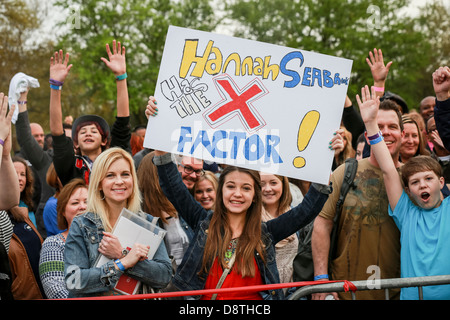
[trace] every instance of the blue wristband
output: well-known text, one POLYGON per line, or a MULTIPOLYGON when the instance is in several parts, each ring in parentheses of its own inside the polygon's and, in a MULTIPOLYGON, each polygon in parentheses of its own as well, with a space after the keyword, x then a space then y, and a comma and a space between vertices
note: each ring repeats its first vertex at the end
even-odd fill
POLYGON ((127 74, 125 71, 125 73, 116 77, 116 80, 121 81, 119 80, 123 80, 127 78, 127 74))
POLYGON ((114 261, 116 265, 117 265, 120 270, 124 272, 125 270, 125 268, 119 259, 117 259, 114 261))
POLYGON ((329 279, 329 278, 328 274, 324 274, 320 275, 314 276, 314 281, 320 280, 323 279, 329 279))
POLYGON ((381 135, 380 134, 377 138, 370 140, 369 141, 369 145, 374 145, 384 140, 383 136, 381 135))
POLYGON ((50 83, 50 88, 56 90, 61 90, 62 88, 62 86, 58 86, 51 84, 50 83))

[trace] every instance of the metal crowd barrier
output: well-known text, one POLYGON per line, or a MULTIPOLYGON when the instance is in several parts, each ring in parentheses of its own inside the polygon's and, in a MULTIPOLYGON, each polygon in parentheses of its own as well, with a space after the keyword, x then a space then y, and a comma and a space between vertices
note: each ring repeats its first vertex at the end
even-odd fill
MULTIPOLYGON (((423 300, 423 287, 426 286, 450 284, 450 275, 441 275, 439 276, 433 276, 387 279, 381 279, 377 280, 376 285, 377 285, 376 289, 385 290, 385 296, 386 300, 389 300, 389 289, 394 289, 408 287, 418 287, 419 300, 423 300)), ((301 287, 292 294, 290 295, 289 300, 297 300, 303 297, 316 293, 341 292, 346 291, 343 285, 343 282, 327 282, 327 283, 301 287)), ((358 291, 369 290, 374 290, 374 283, 367 280, 362 280, 360 281, 353 281, 351 282, 358 291)), ((356 300, 355 292, 353 289, 351 292, 353 300, 356 300)))

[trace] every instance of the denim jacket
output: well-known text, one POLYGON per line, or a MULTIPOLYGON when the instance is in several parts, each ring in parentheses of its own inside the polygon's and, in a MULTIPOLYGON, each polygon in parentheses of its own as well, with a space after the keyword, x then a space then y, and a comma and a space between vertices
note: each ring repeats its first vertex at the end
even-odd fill
MULTIPOLYGON (((209 224, 213 213, 204 209, 191 195, 183 182, 176 166, 171 160, 170 153, 154 157, 153 162, 157 165, 161 188, 178 212, 195 231, 194 237, 173 279, 173 284, 179 289, 185 291, 204 289, 207 274, 198 274, 200 273, 209 224)), ((261 236, 266 250, 265 263, 259 254, 255 251, 255 259, 261 274, 262 279, 265 284, 274 284, 280 282, 276 263, 275 244, 281 240, 294 233, 313 220, 321 210, 329 195, 319 191, 314 183, 301 204, 275 219, 262 223, 262 229, 261 236)), ((260 292, 263 299, 272 300, 279 300, 285 298, 281 289, 260 292)))
MULTIPOLYGON (((165 247, 164 241, 162 241, 152 260, 139 261, 136 265, 123 272, 115 268, 114 264, 114 260, 110 260, 101 267, 94 267, 99 254, 98 249, 103 236, 104 228, 98 215, 91 212, 75 217, 72 222, 65 246, 64 255, 64 271, 66 284, 69 290, 69 297, 95 296, 107 294, 113 289, 120 276, 124 273, 132 277, 153 288, 164 288, 170 281, 172 272, 171 263, 165 247)), ((151 222, 155 218, 147 214, 147 220, 151 222)))

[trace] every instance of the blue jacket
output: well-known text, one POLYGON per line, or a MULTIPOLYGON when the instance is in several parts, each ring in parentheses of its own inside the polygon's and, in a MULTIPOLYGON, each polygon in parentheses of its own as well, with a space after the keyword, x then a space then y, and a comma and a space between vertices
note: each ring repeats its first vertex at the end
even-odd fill
MULTIPOLYGON (((172 266, 165 247, 164 241, 162 241, 152 260, 146 260, 138 262, 134 267, 130 268, 123 272, 115 268, 113 260, 109 260, 106 264, 98 268, 94 267, 99 254, 98 249, 103 236, 104 229, 99 216, 91 212, 88 212, 73 219, 65 245, 64 256, 64 271, 66 284, 69 290, 69 297, 96 296, 106 294, 113 289, 120 276, 124 273, 155 289, 164 288, 170 281, 172 273, 172 266)), ((147 220, 151 222, 155 218, 147 214, 147 220)))
MULTIPOLYGON (((199 274, 201 268, 208 227, 213 213, 204 209, 191 195, 183 182, 176 166, 171 160, 170 153, 159 157, 154 157, 153 161, 157 165, 161 188, 178 212, 195 231, 194 239, 191 243, 173 279, 173 284, 179 289, 185 291, 205 289, 207 274, 199 274)), ((275 219, 262 223, 262 238, 266 252, 266 264, 256 251, 255 259, 265 284, 272 284, 279 283, 279 276, 276 263, 275 244, 281 240, 296 232, 315 218, 320 211, 329 196, 317 190, 315 183, 307 194, 301 204, 275 219)), ((282 289, 259 292, 264 299, 279 300, 284 298, 282 289)))

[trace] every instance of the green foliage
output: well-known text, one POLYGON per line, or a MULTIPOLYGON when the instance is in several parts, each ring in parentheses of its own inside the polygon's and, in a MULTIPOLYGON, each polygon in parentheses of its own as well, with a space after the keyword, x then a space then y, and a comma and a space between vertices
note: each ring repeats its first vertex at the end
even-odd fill
MULTIPOLYGON (((0 82, 1 86, 0 91, 8 95, 10 81, 16 73, 22 72, 39 80, 41 87, 33 89, 29 96, 30 100, 29 105, 29 114, 31 121, 40 123, 46 131, 48 127, 49 88, 43 83, 48 83, 48 48, 51 47, 51 43, 43 42, 37 42, 33 37, 33 32, 38 28, 42 21, 36 6, 32 2, 23 0, 16 0, 12 1, 0 1, 0 67, 2 71, 0 74, 0 82)), ((13 142, 13 151, 20 149, 15 138, 15 126, 12 126, 13 142)))
POLYGON ((209 31, 213 30, 216 25, 212 8, 207 0, 181 1, 155 0, 146 0, 142 1, 130 0, 98 1, 69 0, 56 2, 63 9, 80 8, 73 13, 79 24, 79 28, 73 28, 61 39, 59 46, 72 54, 71 61, 74 65, 69 76, 77 79, 70 83, 70 89, 78 92, 78 98, 66 100, 67 108, 71 110, 73 115, 77 116, 81 113, 94 112, 105 117, 112 124, 115 115, 110 110, 115 110, 116 92, 116 86, 113 74, 99 58, 107 56, 105 48, 106 43, 112 44, 112 40, 120 41, 126 48, 128 83, 132 124, 146 123, 144 112, 148 97, 153 94, 158 76, 167 30, 170 24, 209 31))
POLYGON ((351 0, 347 1, 319 0, 290 1, 286 0, 236 0, 227 2, 231 17, 241 26, 236 30, 236 35, 295 48, 337 56, 353 60, 352 74, 348 94, 352 101, 363 85, 373 83, 370 69, 365 60, 369 52, 375 48, 382 48, 385 62, 393 61, 387 84, 387 89, 400 95, 406 100, 410 108, 415 108, 425 93, 422 89, 423 74, 429 63, 430 47, 423 33, 415 29, 415 21, 400 11, 409 4, 409 0, 351 0))
POLYGON ((62 18, 67 20, 54 27, 57 32, 56 45, 50 42, 33 39, 33 32, 44 21, 43 10, 55 10, 45 2, 34 0, 9 0, 0 2, 0 75, 1 91, 7 92, 11 78, 18 72, 23 72, 37 78, 41 84, 40 88, 31 90, 29 97, 30 120, 43 124, 44 130, 48 133, 48 109, 49 99, 48 76, 49 58, 56 49, 63 49, 71 54, 70 62, 74 65, 65 84, 63 96, 63 114, 77 116, 87 113, 95 113, 104 117, 111 123, 114 119, 116 107, 116 85, 113 74, 99 58, 107 57, 105 45, 115 39, 122 42, 127 51, 127 68, 132 124, 146 123, 144 112, 148 96, 154 93, 168 26, 173 25, 208 31, 223 32, 218 27, 227 26, 235 36, 352 59, 353 67, 348 94, 352 100, 363 85, 372 83, 371 73, 365 59, 373 48, 382 48, 386 62, 393 61, 387 82, 387 89, 402 96, 411 108, 417 108, 419 102, 424 96, 432 95, 431 73, 439 66, 449 64, 450 42, 448 36, 450 29, 450 7, 444 0, 435 0, 421 8, 419 17, 410 18, 403 9, 411 0, 227 0, 223 1, 203 0, 57 0, 55 5, 64 10, 62 18))
POLYGON ((428 71, 431 73, 440 66, 446 65, 450 65, 450 40, 449 36, 450 32, 450 4, 447 0, 444 5, 444 0, 436 0, 438 1, 428 3, 420 9, 421 13, 419 20, 420 28, 431 45, 431 52, 432 56, 429 62, 429 67, 428 71))

